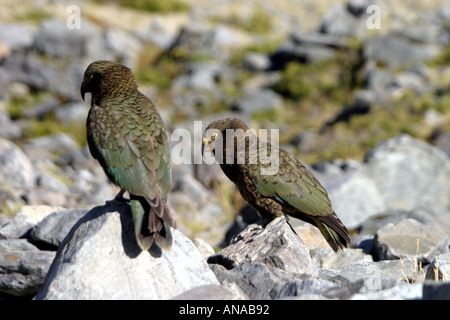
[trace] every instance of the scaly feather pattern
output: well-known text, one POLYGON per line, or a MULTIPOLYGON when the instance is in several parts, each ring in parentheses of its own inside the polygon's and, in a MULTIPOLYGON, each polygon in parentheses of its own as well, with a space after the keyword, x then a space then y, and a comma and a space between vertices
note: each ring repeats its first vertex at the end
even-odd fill
POLYGON ((261 142, 257 136, 239 119, 229 118, 213 122, 206 128, 203 140, 215 154, 215 149, 223 151, 220 157, 223 161, 220 166, 224 172, 236 185, 244 199, 257 210, 264 219, 272 219, 277 216, 288 215, 303 220, 316 226, 321 232, 334 251, 340 251, 350 243, 349 233, 334 211, 325 189, 313 174, 294 157, 290 154, 266 142, 261 142), (268 158, 279 163, 271 170, 274 164, 266 159, 268 158), (211 132, 215 130, 221 133, 211 136, 211 132), (235 134, 230 136, 230 129, 234 130, 235 134), (234 139, 233 144, 227 139, 234 139), (277 157, 270 158, 273 153, 277 157), (261 169, 267 169, 266 174, 261 169), (265 153, 264 159, 260 156, 265 153), (221 137, 222 141, 215 139, 221 137), (234 150, 229 150, 231 145, 234 150))
POLYGON ((98 61, 91 64, 86 70, 81 88, 83 99, 85 92, 92 92, 91 106, 87 121, 87 134, 89 149, 93 157, 99 161, 109 179, 123 190, 130 192, 130 204, 132 211, 137 241, 143 250, 148 249, 154 240, 162 249, 170 249, 172 242, 172 236, 170 227, 177 228, 178 222, 174 212, 167 203, 166 199, 172 185, 172 180, 169 156, 168 141, 162 119, 153 102, 139 91, 135 80, 130 69, 118 63, 107 61, 98 61))

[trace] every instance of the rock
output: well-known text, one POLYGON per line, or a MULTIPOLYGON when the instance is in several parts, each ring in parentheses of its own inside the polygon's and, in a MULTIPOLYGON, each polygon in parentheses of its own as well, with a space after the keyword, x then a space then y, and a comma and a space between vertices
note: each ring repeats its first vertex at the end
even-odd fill
POLYGON ((336 253, 329 247, 325 247, 327 248, 317 249, 311 252, 311 256, 317 267, 323 270, 326 269, 332 269, 336 270, 355 263, 372 262, 373 260, 372 256, 368 254, 364 253, 362 249, 348 249, 338 253, 336 253))
POLYGON ((4 88, 7 88, 9 83, 20 82, 25 84, 33 90, 54 90, 59 87, 60 80, 59 73, 50 63, 44 61, 38 56, 31 53, 26 55, 22 52, 5 57, 2 64, 0 66, 0 74, 2 75, 4 88))
POLYGON ((55 115, 58 121, 62 122, 63 124, 67 125, 75 123, 80 123, 84 122, 87 118, 89 108, 87 104, 80 102, 71 102, 73 103, 68 103, 60 106, 56 108, 56 112, 55 115))
POLYGON ((10 239, 8 240, 0 240, 0 293, 4 293, 10 295, 24 297, 28 297, 32 296, 37 292, 44 282, 46 274, 55 256, 55 252, 45 251, 40 251, 34 246, 24 239, 10 239))
POLYGON ((235 284, 230 284, 230 288, 226 286, 222 285, 213 285, 206 285, 198 287, 191 289, 172 298, 172 300, 247 300, 249 299, 241 289, 235 284))
POLYGON ((20 126, 15 123, 11 118, 8 112, 2 110, 4 106, 0 105, 0 138, 3 138, 11 140, 17 139, 21 137, 22 133, 20 126))
POLYGON ((220 246, 223 248, 229 245, 236 236, 245 229, 248 225, 262 221, 258 213, 253 207, 246 203, 241 209, 234 220, 233 224, 229 227, 225 234, 225 236, 220 246))
POLYGON ((27 140, 27 143, 23 147, 24 152, 28 155, 28 157, 33 159, 40 158, 46 159, 47 158, 51 158, 50 154, 54 153, 59 155, 63 155, 75 151, 79 152, 79 147, 73 137, 65 133, 60 132, 52 135, 43 136, 34 138, 27 140))
POLYGON ((291 274, 296 275, 308 274, 314 277, 318 272, 311 259, 308 248, 293 230, 291 226, 287 223, 285 218, 279 218, 273 220, 263 227, 259 224, 254 224, 249 226, 234 239, 232 243, 217 253, 208 258, 208 263, 213 264, 220 264, 229 269, 242 265, 250 263, 261 263, 273 267, 279 268, 291 274))
POLYGON ((380 191, 373 179, 363 170, 355 170, 339 175, 329 180, 324 181, 324 186, 328 193, 335 212, 347 228, 354 228, 370 216, 386 210, 384 200, 380 191))
POLYGON ((232 107, 233 110, 237 110, 249 114, 251 114, 257 111, 267 111, 279 108, 279 107, 283 106, 283 101, 280 95, 276 93, 270 89, 261 89, 257 90, 254 90, 250 92, 246 92, 241 100, 237 101, 232 107))
POLYGON ((170 251, 162 251, 155 246, 146 251, 141 251, 136 243, 129 205, 124 205, 95 207, 79 220, 62 243, 59 248, 54 261, 47 275, 44 285, 38 293, 35 299, 168 299, 193 288, 205 285, 218 284, 218 281, 193 243, 184 236, 178 230, 173 230, 174 243, 170 251))
POLYGON ((223 266, 214 264, 211 267, 220 282, 223 283, 227 281, 236 283, 251 300, 273 299, 279 297, 278 290, 273 291, 274 288, 287 281, 294 281, 295 277, 280 269, 255 262, 256 263, 251 263, 240 265, 230 270, 226 270, 223 266))
POLYGON ((8 50, 13 52, 30 48, 33 44, 36 31, 33 27, 23 24, 2 24, 0 27, 0 42, 6 44, 8 50))
POLYGON ((142 45, 138 39, 126 32, 120 29, 116 28, 109 28, 105 33, 105 45, 108 50, 114 54, 116 58, 124 64, 133 68, 136 64, 139 53, 142 49, 142 45))
POLYGON ((402 135, 383 142, 368 152, 366 156, 366 173, 375 183, 382 197, 387 208, 409 210, 420 207, 445 208, 450 208, 450 183, 450 162, 444 152, 424 142, 415 139, 408 135, 402 135))
POLYGON ((40 247, 42 246, 56 250, 78 220, 86 214, 89 210, 80 208, 78 209, 58 210, 47 216, 32 229, 30 236, 40 247))
POLYGON ((423 300, 449 300, 450 298, 450 283, 440 283, 428 282, 424 284, 423 289, 423 300))
POLYGON ((198 249, 199 251, 205 259, 211 255, 215 253, 214 249, 204 240, 200 238, 196 238, 192 240, 192 241, 198 249))
POLYGON ((187 74, 182 75, 175 80, 171 88, 176 91, 181 89, 202 90, 206 90, 210 91, 215 90, 217 85, 221 80, 223 72, 223 67, 219 63, 215 62, 210 62, 195 62, 190 64, 187 74))
POLYGON ((434 258, 429 266, 427 270, 426 277, 427 280, 441 280, 445 282, 450 282, 450 253, 448 252, 439 255, 434 258))
POLYGON ((64 208, 52 206, 42 205, 32 205, 30 206, 23 206, 16 214, 11 222, 4 226, 0 230, 0 239, 11 239, 25 237, 32 228, 46 217, 52 213, 56 211, 64 209, 64 208))
MULTIPOLYGON (((337 283, 342 287, 345 288, 352 284, 355 285, 359 283, 359 290, 352 292, 359 294, 352 297, 369 298, 374 293, 381 291, 387 290, 380 298, 385 299, 389 298, 389 288, 394 290, 404 281, 409 285, 419 282, 420 278, 423 274, 415 260, 406 259, 402 261, 398 260, 394 260, 375 262, 360 262, 351 264, 336 270, 331 269, 323 270, 318 274, 320 278, 337 283)), ((376 299, 376 293, 372 298, 376 299)))
POLYGON ((330 59, 334 58, 336 54, 336 50, 330 47, 320 45, 312 44, 298 44, 294 41, 286 41, 278 47, 276 51, 270 56, 272 69, 278 70, 284 68, 288 62, 296 61, 302 63, 312 63, 330 59))
POLYGON ((226 58, 233 49, 240 47, 248 42, 245 36, 238 32, 225 26, 219 26, 212 28, 204 24, 194 23, 192 24, 188 24, 183 27, 172 45, 169 49, 169 53, 175 52, 184 55, 189 55, 207 57, 218 59, 226 58))
POLYGON ((99 29, 94 25, 88 21, 83 21, 79 29, 69 29, 66 25, 66 21, 60 20, 48 19, 41 22, 41 30, 36 34, 35 41, 35 46, 40 53, 59 59, 68 58, 77 59, 84 58, 88 58, 88 60, 97 60, 101 53, 106 53, 106 49, 100 50, 101 46, 95 43, 99 41, 100 35, 99 29))
POLYGON ((366 23, 368 16, 366 11, 367 7, 363 4, 357 7, 348 3, 346 7, 341 4, 334 4, 329 7, 322 20, 319 29, 320 33, 330 34, 340 36, 346 36, 362 38, 370 31, 367 27, 366 23), (366 9, 363 10, 364 6, 366 9))
POLYGON ((32 165, 28 157, 24 154, 20 148, 16 146, 13 142, 0 138, 0 181, 3 186, 8 186, 19 189, 25 189, 33 187, 35 184, 35 173, 32 165))
POLYGON ((423 224, 414 219, 405 219, 396 224, 389 224, 379 230, 374 238, 373 248, 376 257, 381 260, 389 259, 410 258, 416 257, 420 262, 428 264, 436 256, 442 253, 448 252, 449 239, 447 235, 435 225, 423 224))
POLYGON ((388 69, 393 70, 401 67, 408 63, 427 61, 437 56, 440 50, 438 45, 414 41, 410 40, 402 35, 390 34, 386 35, 376 36, 367 38, 364 43, 364 56, 367 61, 373 61, 380 65, 386 66, 388 69))
POLYGON ((422 299, 423 295, 423 289, 424 285, 423 283, 411 284, 404 282, 400 282, 394 286, 380 290, 372 291, 371 292, 357 293, 350 297, 351 300, 418 300, 422 299))
POLYGON ((313 254, 312 250, 319 249, 325 249, 328 253, 328 249, 332 249, 331 248, 328 243, 323 236, 318 228, 310 224, 297 219, 290 219, 290 222, 293 227, 295 231, 303 241, 310 251, 312 258, 313 254))
MULTIPOLYGON (((311 299, 312 296, 315 299, 326 299, 337 298, 336 291, 338 291, 340 298, 348 297, 350 293, 344 293, 340 291, 348 291, 342 288, 337 284, 327 280, 314 278, 308 278, 306 279, 298 279, 279 284, 272 289, 271 292, 272 297, 277 299, 282 298, 287 299, 285 298, 306 299, 311 299)), ((359 286, 356 287, 359 289, 359 286)))
POLYGON ((255 52, 249 52, 245 54, 245 55, 242 62, 243 63, 243 67, 247 69, 248 70, 255 72, 262 71, 266 71, 270 68, 271 64, 270 58, 266 55, 261 53, 255 52))

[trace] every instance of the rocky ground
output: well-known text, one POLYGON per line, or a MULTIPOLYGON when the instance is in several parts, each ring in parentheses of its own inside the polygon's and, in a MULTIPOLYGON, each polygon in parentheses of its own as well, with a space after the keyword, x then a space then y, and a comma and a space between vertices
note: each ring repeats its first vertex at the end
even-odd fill
POLYGON ((391 7, 388 2, 348 1, 333 2, 295 1, 188 1, 158 13, 119 7, 117 3, 75 1, 80 11, 80 29, 72 29, 73 13, 65 1, 44 1, 30 3, 0 2, 0 29, 0 299, 88 299, 424 299, 449 298, 450 260, 449 245, 450 221, 450 5, 437 1, 410 1, 391 7), (217 166, 187 163, 173 164, 174 187, 168 198, 181 221, 172 252, 138 252, 130 231, 128 206, 103 206, 117 192, 86 148, 84 127, 89 104, 80 99, 79 88, 83 71, 90 62, 100 59, 115 59, 133 68, 141 89, 156 102, 170 133, 181 127, 191 134, 191 140, 171 140, 172 149, 183 145, 194 160, 199 152, 197 139, 202 130, 194 121, 202 121, 203 128, 215 119, 236 115, 256 128, 280 129, 282 147, 298 156, 313 171, 329 192, 335 211, 351 232, 352 247, 335 255, 315 228, 294 219, 289 220, 299 237, 281 219, 262 228, 254 211, 246 205, 217 166), (366 8, 373 3, 380 8, 381 29, 368 29, 366 8))

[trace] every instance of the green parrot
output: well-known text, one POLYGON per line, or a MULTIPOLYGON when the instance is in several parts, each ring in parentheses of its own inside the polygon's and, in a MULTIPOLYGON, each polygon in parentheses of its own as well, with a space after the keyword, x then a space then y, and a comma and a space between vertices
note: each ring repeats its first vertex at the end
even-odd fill
POLYGON ((202 140, 202 155, 205 150, 211 151, 217 161, 228 178, 235 183, 242 196, 249 204, 255 208, 263 219, 272 219, 287 215, 300 219, 317 227, 331 247, 336 252, 346 247, 350 242, 348 230, 340 220, 332 208, 327 192, 314 175, 290 154, 266 142, 262 142, 241 120, 234 118, 228 118, 212 122, 205 130, 202 140), (275 168, 271 162, 264 155, 275 154, 278 164, 275 168))
POLYGON ((172 176, 169 161, 168 140, 162 119, 153 102, 139 91, 134 76, 129 68, 118 63, 109 61, 97 61, 90 64, 85 71, 81 87, 81 94, 83 101, 86 91, 92 94, 91 105, 87 120, 87 139, 90 152, 93 157, 99 161, 109 179, 121 189, 117 196, 106 204, 121 203, 128 201, 122 197, 125 192, 129 192, 132 215, 137 243, 143 250, 147 250, 152 244, 154 240, 161 249, 167 250, 171 248, 173 240, 171 228, 176 229, 178 224, 175 212, 167 203, 167 197, 172 185, 172 176))

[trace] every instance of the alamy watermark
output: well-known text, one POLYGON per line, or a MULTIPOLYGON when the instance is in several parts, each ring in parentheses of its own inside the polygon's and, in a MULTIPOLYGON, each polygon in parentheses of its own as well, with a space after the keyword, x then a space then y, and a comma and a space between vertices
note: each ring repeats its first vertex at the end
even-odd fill
POLYGON ((371 30, 376 29, 381 29, 381 8, 377 5, 371 5, 367 7, 366 13, 371 15, 367 18, 366 23, 366 27, 371 30))
POLYGON ((66 9, 66 13, 68 16, 66 20, 66 27, 71 30, 77 30, 81 29, 81 8, 77 5, 69 5, 66 9))
MULTIPOLYGON (((66 9, 67 16, 66 23, 66 27, 71 30, 76 30, 81 29, 81 10, 80 6, 76 5, 69 5, 66 9)), ((366 27, 371 30, 376 29, 381 29, 381 10, 380 6, 376 5, 369 5, 366 10, 366 13, 370 15, 366 21, 366 27)))
POLYGON ((277 173, 279 169, 279 129, 259 129, 257 134, 256 130, 252 129, 245 130, 239 129, 236 130, 230 129, 225 130, 225 137, 219 130, 210 129, 203 133, 203 121, 194 121, 193 139, 190 131, 184 128, 178 128, 173 131, 170 137, 171 142, 175 143, 172 148, 171 153, 171 162, 176 165, 193 163, 198 164, 204 163, 209 164, 259 164, 261 175, 273 175, 277 173), (270 136, 270 145, 268 142, 270 136))

